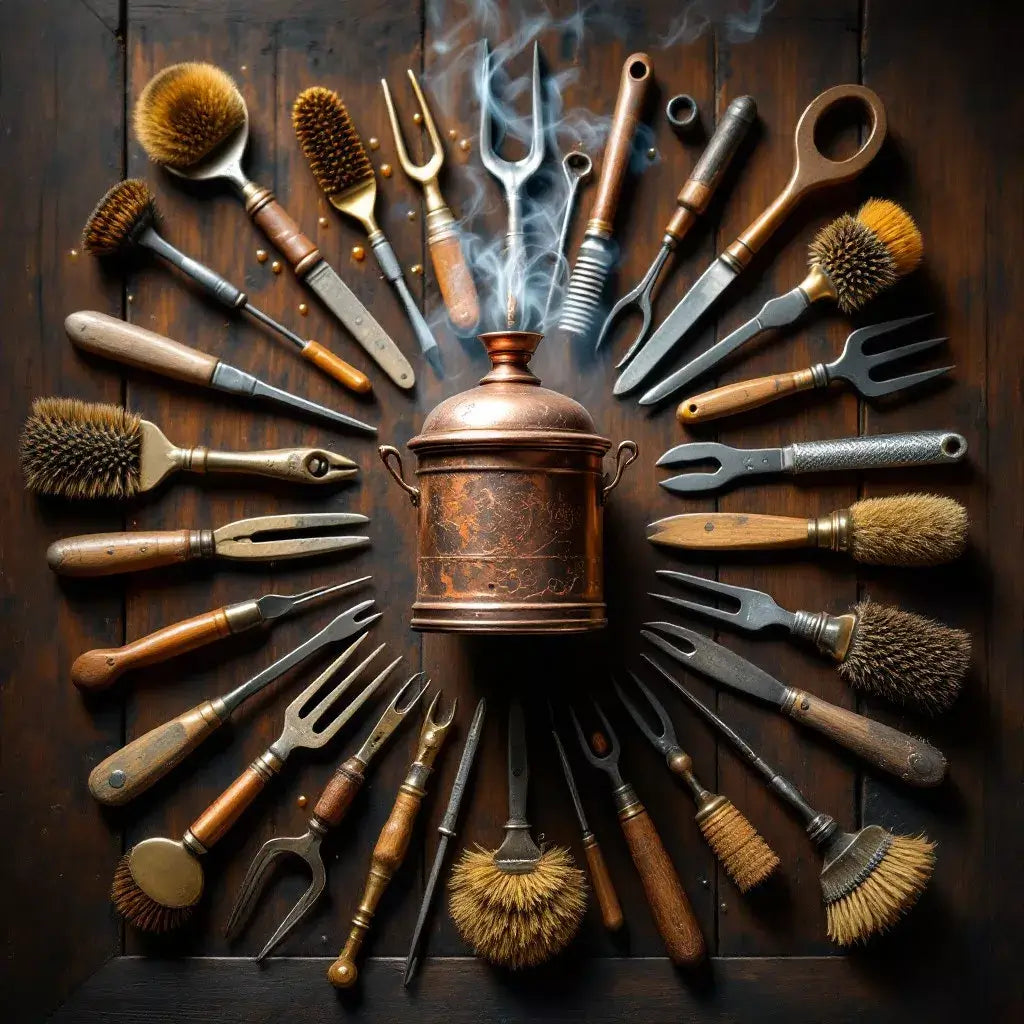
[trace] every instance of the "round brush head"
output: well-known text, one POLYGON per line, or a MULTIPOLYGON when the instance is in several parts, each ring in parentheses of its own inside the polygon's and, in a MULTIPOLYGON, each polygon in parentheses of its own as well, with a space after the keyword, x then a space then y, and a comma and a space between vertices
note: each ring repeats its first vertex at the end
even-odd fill
POLYGON ((905 566, 931 566, 954 560, 962 554, 967 545, 968 519, 965 508, 951 498, 927 494, 906 494, 889 497, 866 499, 856 502, 850 509, 850 552, 854 558, 864 563, 905 566))
POLYGON ((822 874, 822 883, 826 906, 827 932, 831 940, 844 946, 862 942, 889 929, 915 904, 931 878, 935 861, 935 845, 924 836, 912 837, 894 835, 878 826, 870 826, 853 836, 844 836, 845 840, 852 840, 844 851, 828 864, 822 874))
POLYGON ((948 627, 923 616, 865 600, 853 607, 856 623, 846 657, 838 666, 839 675, 853 687, 896 703, 914 706, 933 715, 948 710, 959 694, 970 664, 971 638, 965 631, 948 627))
POLYGON ((356 186, 374 180, 373 167, 344 104, 336 92, 322 87, 311 87, 299 94, 293 106, 292 121, 297 138, 318 184, 328 197, 338 196, 356 186))
POLYGON ((118 406, 64 398, 48 397, 35 400, 20 439, 20 459, 27 489, 36 493, 74 499, 127 498, 138 493, 140 484, 141 433, 139 416, 118 406))
POLYGON ((137 138, 153 162, 185 171, 199 162, 246 122, 246 110, 244 101, 233 79, 217 66, 201 62, 188 62, 170 66, 153 77, 143 89, 134 111, 134 127, 137 138))
POLYGON ((495 863, 494 852, 478 848, 466 850, 453 869, 449 885, 450 912, 457 929, 476 954, 491 963, 512 969, 534 966, 549 960, 561 951, 577 933, 586 908, 586 887, 583 872, 577 868, 569 851, 558 846, 545 849, 535 870, 524 874, 512 874, 501 870, 495 863))
POLYGON ((817 233, 809 248, 809 263, 811 267, 818 267, 825 273, 835 290, 838 307, 846 314, 854 312, 920 264, 924 246, 919 230, 911 216, 896 203, 886 200, 870 199, 862 206, 855 217, 844 214, 817 233))
POLYGON ((697 822, 707 842, 737 888, 744 893, 767 879, 780 864, 778 857, 757 831, 729 800, 723 797, 716 797, 697 816, 697 822))
POLYGON ((156 838, 140 843, 120 859, 115 870, 110 896, 115 909, 128 923, 142 931, 161 933, 181 927, 190 918, 203 890, 202 871, 197 861, 184 851, 181 844, 168 839, 156 838))
POLYGON ((109 255, 131 246, 139 233, 154 224, 157 215, 154 197, 144 182, 138 179, 127 179, 112 186, 99 201, 87 220, 83 231, 82 242, 85 251, 95 255, 109 255))

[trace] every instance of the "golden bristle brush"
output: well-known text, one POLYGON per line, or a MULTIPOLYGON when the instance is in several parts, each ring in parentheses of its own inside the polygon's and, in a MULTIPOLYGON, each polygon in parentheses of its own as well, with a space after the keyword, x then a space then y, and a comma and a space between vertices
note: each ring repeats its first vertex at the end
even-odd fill
POLYGON ((630 672, 630 676, 657 715, 661 728, 660 733, 655 733, 637 707, 630 701, 617 681, 612 681, 620 700, 642 733, 663 756, 670 771, 686 783, 697 804, 696 821, 705 839, 729 876, 740 891, 745 893, 769 878, 780 864, 779 858, 744 815, 724 796, 711 793, 702 786, 693 773, 692 758, 679 745, 673 724, 664 706, 635 674, 630 672))
POLYGON ((250 180, 241 167, 249 136, 249 117, 245 102, 233 79, 219 67, 203 62, 186 62, 165 67, 146 84, 135 107, 133 120, 136 136, 151 160, 178 177, 200 181, 222 179, 230 183, 243 201, 248 214, 293 268, 297 277, 307 285, 396 384, 407 389, 414 385, 415 376, 411 365, 393 341, 322 256, 316 244, 307 237, 268 189, 250 180))
POLYGON ((394 251, 375 218, 376 181, 372 164, 347 110, 337 93, 322 87, 311 87, 299 94, 293 105, 292 122, 300 146, 308 161, 317 183, 335 208, 360 222, 365 229, 381 270, 400 298, 423 353, 437 372, 441 370, 437 343, 411 294, 394 251))
POLYGON ((147 249, 166 260, 200 285, 213 298, 230 310, 243 310, 275 331, 298 348, 302 356, 340 383, 358 393, 367 393, 372 387, 367 376, 315 341, 305 340, 253 305, 246 293, 207 266, 183 253, 161 236, 157 229, 158 213, 153 195, 143 180, 127 179, 112 186, 96 205, 83 230, 83 246, 87 252, 100 256, 126 252, 136 246, 147 249))
POLYGON ((780 328, 794 322, 812 303, 830 299, 847 315, 856 311, 918 266, 922 260, 923 244, 920 232, 912 217, 895 202, 870 198, 854 216, 844 214, 819 231, 809 247, 809 273, 801 283, 790 291, 767 302, 758 314, 644 394, 640 400, 641 405, 655 404, 706 374, 730 354, 766 330, 780 328))
POLYGON ((497 850, 467 849, 453 869, 449 884, 450 912, 459 933, 478 955, 493 964, 514 970, 542 964, 556 955, 575 937, 587 906, 585 878, 566 848, 556 847, 539 848, 531 837, 525 814, 528 785, 528 768, 524 720, 521 706, 514 700, 509 710, 509 815, 502 844, 497 850))
POLYGON ((690 513, 666 517, 647 525, 649 542, 669 547, 699 550, 758 550, 820 548, 849 553, 855 560, 867 564, 918 567, 940 565, 960 557, 966 548, 969 523, 966 509, 952 498, 920 493, 863 499, 848 507, 820 517, 805 519, 794 517, 740 513, 690 513))
POLYGON ((155 424, 119 406, 68 398, 47 397, 35 399, 20 439, 20 460, 28 491, 71 499, 124 499, 152 489, 177 470, 198 473, 244 473, 300 483, 334 484, 359 472, 356 462, 324 449, 302 448, 241 452, 222 452, 201 447, 180 448, 171 443, 155 424))
POLYGON ((865 942, 873 936, 887 931, 915 904, 930 880, 935 865, 934 844, 923 835, 915 837, 896 835, 877 825, 869 825, 855 833, 844 833, 833 818, 812 808, 793 784, 762 759, 749 744, 654 660, 644 654, 643 659, 671 683, 703 717, 727 737, 744 757, 767 779, 769 788, 791 806, 804 822, 807 833, 821 852, 824 862, 820 878, 825 906, 828 937, 841 946, 865 942))

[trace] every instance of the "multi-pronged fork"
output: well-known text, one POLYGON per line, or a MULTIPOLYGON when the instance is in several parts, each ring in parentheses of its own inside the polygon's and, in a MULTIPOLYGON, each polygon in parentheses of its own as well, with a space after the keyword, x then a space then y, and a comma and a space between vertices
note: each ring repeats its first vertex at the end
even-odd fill
MULTIPOLYGON (((295 855, 309 866, 312 877, 308 889, 282 921, 255 959, 260 962, 286 937, 309 911, 326 887, 326 873, 320 849, 321 843, 328 830, 340 824, 365 780, 365 771, 371 760, 427 689, 429 680, 400 708, 400 702, 411 686, 424 673, 416 673, 402 686, 356 753, 340 765, 324 789, 314 808, 307 833, 297 837, 280 837, 269 840, 259 851, 247 871, 225 930, 226 938, 233 939, 243 929, 270 878, 272 869, 283 855, 295 855)), ((400 657, 385 669, 378 681, 392 671, 400 657)))
POLYGON ((811 389, 826 388, 836 380, 848 383, 861 395, 868 398, 883 397, 938 377, 953 369, 952 365, 877 380, 876 373, 894 362, 925 352, 947 341, 945 337, 934 338, 867 354, 864 349, 866 343, 929 317, 931 313, 864 327, 849 334, 840 357, 829 363, 819 363, 805 369, 732 383, 683 400, 676 411, 680 423, 700 422, 766 405, 788 395, 811 389))

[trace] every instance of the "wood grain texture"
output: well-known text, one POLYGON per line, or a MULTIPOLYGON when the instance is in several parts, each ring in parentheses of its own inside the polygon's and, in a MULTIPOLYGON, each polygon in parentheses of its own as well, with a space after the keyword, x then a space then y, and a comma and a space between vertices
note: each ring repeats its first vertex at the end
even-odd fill
POLYGON ((93 577, 148 570, 186 562, 199 555, 193 540, 194 531, 185 529, 169 531, 139 531, 86 535, 62 539, 51 544, 46 555, 48 566, 57 574, 73 577, 93 577))
POLYGON ((340 824, 365 780, 365 767, 359 759, 353 756, 349 758, 338 767, 323 790, 314 807, 314 816, 321 820, 327 826, 334 827, 340 824))
POLYGON ((268 781, 267 774, 250 765, 196 820, 189 829, 199 842, 208 850, 222 839, 266 786, 268 781))
POLYGON ((677 420, 684 426, 689 423, 698 423, 761 407, 789 395, 813 388, 815 384, 810 370, 804 369, 736 382, 684 399, 677 407, 677 420))
POLYGON ((598 840, 591 834, 582 841, 595 901, 600 909, 603 926, 610 931, 616 931, 623 925, 624 919, 622 909, 598 840))

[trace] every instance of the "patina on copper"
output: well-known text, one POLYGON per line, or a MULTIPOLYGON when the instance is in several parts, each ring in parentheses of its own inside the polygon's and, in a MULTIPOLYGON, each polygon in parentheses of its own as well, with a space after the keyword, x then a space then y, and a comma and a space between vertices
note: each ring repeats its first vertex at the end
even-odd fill
POLYGON ((514 633, 578 632, 603 628, 607 623, 603 592, 603 503, 637 453, 635 441, 623 441, 618 448, 615 476, 606 484, 602 462, 612 443, 598 434, 588 411, 572 399, 545 388, 527 366, 542 336, 534 332, 504 331, 481 335, 493 366, 477 387, 443 401, 428 414, 420 434, 407 443, 417 457, 418 488, 404 481, 399 450, 381 445, 380 458, 418 509, 418 575, 411 627, 427 631, 514 633))

